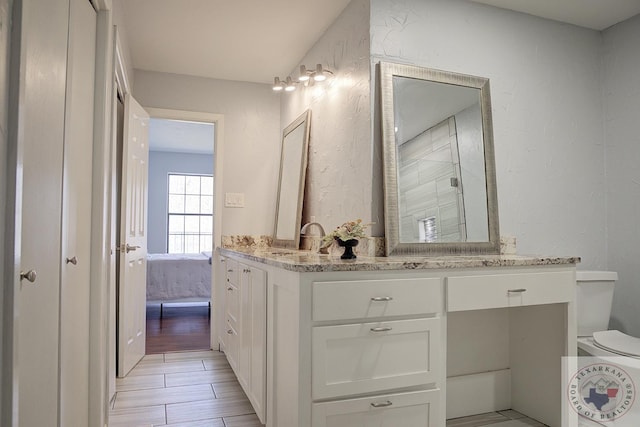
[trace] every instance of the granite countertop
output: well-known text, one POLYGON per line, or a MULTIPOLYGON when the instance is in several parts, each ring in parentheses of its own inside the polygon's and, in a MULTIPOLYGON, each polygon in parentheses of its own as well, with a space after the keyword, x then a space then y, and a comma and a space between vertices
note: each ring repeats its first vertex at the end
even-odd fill
POLYGON ((264 248, 219 248, 221 255, 226 256, 233 256, 297 272, 361 271, 392 270, 444 269, 465 268, 529 266, 554 265, 568 265, 580 263, 580 257, 504 255, 481 255, 469 256, 465 255, 416 257, 367 257, 358 255, 356 260, 341 260, 339 256, 319 254, 314 252, 290 250, 268 247, 264 248))

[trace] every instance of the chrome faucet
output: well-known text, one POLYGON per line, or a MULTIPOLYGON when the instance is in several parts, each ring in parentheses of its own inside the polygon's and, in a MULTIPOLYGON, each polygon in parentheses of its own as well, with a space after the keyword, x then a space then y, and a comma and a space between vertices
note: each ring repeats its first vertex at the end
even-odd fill
MULTIPOLYGON (((324 228, 319 223, 315 222, 311 222, 303 225, 300 231, 300 234, 304 235, 308 234, 307 233, 308 228, 314 225, 318 227, 320 231, 320 237, 324 237, 326 234, 324 228)), ((320 255, 321 254, 328 254, 328 248, 322 248, 322 246, 319 250, 320 255)))
POLYGON ((300 234, 306 235, 307 231, 307 230, 310 226, 315 225, 320 229, 320 237, 324 237, 326 233, 322 226, 319 223, 315 222, 311 222, 303 225, 301 229, 300 234))

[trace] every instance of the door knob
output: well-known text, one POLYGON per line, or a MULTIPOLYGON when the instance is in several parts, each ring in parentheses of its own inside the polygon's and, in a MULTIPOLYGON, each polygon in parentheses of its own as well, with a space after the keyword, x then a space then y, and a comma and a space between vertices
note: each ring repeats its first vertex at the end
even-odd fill
POLYGON ((30 271, 20 273, 20 280, 26 279, 27 280, 32 283, 34 283, 35 282, 37 278, 37 274, 35 270, 28 270, 30 271))
POLYGON ((67 257, 65 261, 67 263, 65 264, 70 264, 77 265, 78 261, 76 256, 71 257, 73 258, 69 258, 67 257))
POLYGON ((128 253, 135 250, 140 248, 140 246, 132 246, 128 244, 122 244, 119 248, 118 246, 118 250, 122 252, 128 253))

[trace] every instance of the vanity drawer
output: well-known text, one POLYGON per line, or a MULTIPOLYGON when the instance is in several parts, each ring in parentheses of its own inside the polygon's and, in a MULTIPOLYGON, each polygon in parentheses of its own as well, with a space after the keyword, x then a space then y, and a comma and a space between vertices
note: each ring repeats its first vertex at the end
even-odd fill
POLYGON ((441 312, 442 304, 441 278, 417 278, 409 279, 371 280, 353 281, 313 282, 313 321, 321 321, 372 318, 395 316, 431 314, 441 312))
POLYGON ((380 391, 390 389, 435 383, 440 372, 440 340, 441 318, 435 318, 316 327, 312 331, 312 394, 314 399, 328 398, 380 391))
POLYGON ((575 279, 573 271, 558 271, 556 272, 528 273, 451 277, 447 277, 447 311, 459 311, 545 304, 569 302, 575 300, 575 279))
POLYGON ((432 427, 442 425, 439 419, 439 403, 441 391, 437 389, 384 395, 331 402, 315 403, 312 408, 312 427, 351 427, 355 426, 372 427, 432 427))

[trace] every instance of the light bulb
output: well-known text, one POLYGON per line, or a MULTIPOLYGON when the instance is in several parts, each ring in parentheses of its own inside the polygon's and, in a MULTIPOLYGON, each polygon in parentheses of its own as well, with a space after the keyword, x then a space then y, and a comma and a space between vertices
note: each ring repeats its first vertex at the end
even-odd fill
POLYGON ((301 64, 300 69, 300 74, 298 78, 298 81, 303 82, 305 82, 309 80, 310 78, 305 66, 301 64))
POLYGON ((325 75, 321 64, 317 64, 316 67, 316 69, 314 73, 314 80, 319 82, 322 81, 326 80, 326 75, 325 75))
POLYGON ((285 91, 290 92, 295 90, 295 87, 293 82, 290 76, 289 75, 286 79, 285 91))
POLYGON ((272 88, 275 91, 280 91, 284 89, 284 87, 282 83, 278 77, 275 77, 274 80, 274 84, 272 88))

